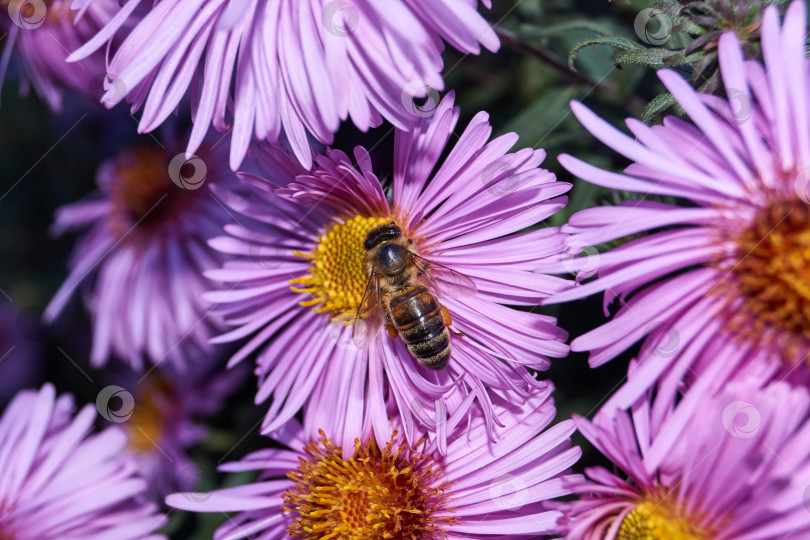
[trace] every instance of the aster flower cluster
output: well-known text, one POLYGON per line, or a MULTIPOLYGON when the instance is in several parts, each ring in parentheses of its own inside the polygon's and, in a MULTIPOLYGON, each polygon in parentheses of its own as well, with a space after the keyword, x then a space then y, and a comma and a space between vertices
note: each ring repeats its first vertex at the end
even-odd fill
MULTIPOLYGON (((606 158, 575 157, 584 134, 555 160, 484 111, 462 110, 475 93, 453 76, 490 88, 481 70, 450 75, 466 56, 500 51, 499 34, 573 80, 583 82, 551 53, 523 43, 508 21, 542 19, 531 7, 464 0, 254 0, 247 2, 216 0, 12 0, 0 3, 8 13, 0 76, 34 88, 51 112, 84 112, 40 161, 90 115, 86 100, 65 107, 75 93, 111 109, 126 100, 130 111, 92 110, 93 124, 102 127, 94 190, 57 208, 48 241, 74 243, 43 311, 0 306, 0 540, 193 538, 332 539, 564 538, 623 540, 801 539, 810 536, 810 117, 806 3, 728 0, 655 4, 694 38, 681 55, 695 65, 691 78, 667 69, 657 75, 683 113, 651 126, 629 118, 626 132, 575 100, 569 112, 597 140, 631 162, 619 173, 606 158), (590 353, 590 367, 611 366, 626 377, 588 412, 549 373, 588 378, 572 353, 590 353), (616 205, 582 204, 587 182, 622 200, 616 205), (605 321, 576 302, 602 292, 605 321), (588 454, 571 441, 577 430, 591 448, 588 454), (566 325, 588 329, 569 341, 566 325)), ((565 92, 551 87, 529 111, 547 113, 565 92)), ((615 99, 617 88, 599 82, 590 90, 615 99)))
POLYGON ((566 508, 569 538, 803 538, 810 526, 805 504, 807 445, 802 439, 807 431, 808 314, 807 297, 807 179, 810 133, 806 104, 810 63, 805 59, 807 27, 805 2, 792 2, 782 22, 775 5, 763 10, 761 31, 763 63, 746 59, 738 37, 732 31, 719 36, 718 59, 727 98, 698 93, 676 74, 665 70, 658 75, 692 121, 669 117, 653 128, 628 119, 632 140, 579 103, 571 104, 575 115, 602 142, 634 161, 621 174, 600 169, 571 156, 560 156, 560 163, 575 175, 594 183, 643 194, 614 207, 589 208, 572 216, 565 228, 571 253, 599 259, 598 268, 579 273, 577 286, 552 298, 556 303, 603 291, 606 311, 617 305, 612 320, 572 341, 572 349, 590 351, 591 366, 602 365, 642 340, 625 384, 612 395, 593 422, 580 419, 582 433, 622 471, 618 476, 598 467, 587 471, 588 479, 574 488, 582 498, 566 508), (619 245, 600 254, 593 247, 618 241, 619 245), (646 199, 662 195, 683 204, 646 199))

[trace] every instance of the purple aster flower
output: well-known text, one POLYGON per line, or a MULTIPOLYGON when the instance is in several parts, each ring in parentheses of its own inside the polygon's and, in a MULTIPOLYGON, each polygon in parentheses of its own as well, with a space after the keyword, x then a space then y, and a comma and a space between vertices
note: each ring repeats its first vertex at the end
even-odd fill
POLYGON ((525 368, 547 369, 550 357, 566 356, 565 334, 551 317, 507 308, 504 304, 530 306, 568 286, 569 281, 531 271, 559 256, 565 238, 556 228, 519 232, 544 220, 564 205, 568 184, 557 182, 553 174, 539 167, 545 152, 528 148, 508 154, 518 137, 510 133, 487 143, 491 130, 486 113, 477 114, 443 163, 438 162, 460 115, 450 93, 439 104, 434 115, 412 130, 396 132, 393 180, 389 194, 382 188, 365 149, 355 149, 356 167, 348 155, 334 149, 316 158, 316 168, 308 174, 279 150, 263 152, 274 174, 270 180, 244 175, 255 193, 248 199, 217 190, 219 197, 244 215, 239 226, 227 226, 229 236, 213 240, 211 245, 233 257, 220 269, 206 273, 227 288, 207 295, 236 329, 216 339, 219 343, 254 336, 230 361, 235 364, 257 349, 258 402, 274 396, 262 432, 269 433, 286 423, 310 399, 310 415, 335 415, 351 430, 354 422, 371 422, 382 446, 389 438, 386 408, 392 402, 403 416, 404 432, 411 443, 418 423, 439 432, 442 450, 445 436, 476 401, 487 411, 488 426, 494 424, 489 392, 508 394, 520 402, 534 386, 545 386, 525 368), (373 335, 357 348, 351 335, 363 331, 365 319, 352 326, 371 278, 366 268, 364 242, 371 229, 394 222, 422 263, 441 265, 477 285, 477 294, 456 296, 436 290, 436 298, 451 316, 450 359, 445 369, 435 370, 420 365, 399 337, 393 338, 385 331, 373 335))
POLYGON ((128 435, 127 452, 136 459, 141 475, 149 484, 151 497, 158 502, 171 492, 193 490, 201 477, 198 469, 188 455, 189 449, 203 441, 208 434, 208 429, 196 422, 220 411, 225 401, 245 380, 248 374, 245 369, 231 370, 222 374, 219 362, 195 363, 194 371, 180 374, 169 369, 155 368, 145 375, 131 372, 125 377, 119 377, 121 386, 109 386, 102 402, 102 407, 113 407, 113 397, 118 396, 125 404, 117 409, 107 411, 108 420, 120 423, 128 435))
POLYGON ((60 111, 62 104, 62 89, 69 88, 87 94, 97 93, 96 88, 101 89, 106 68, 103 50, 88 56, 77 63, 67 63, 66 59, 70 52, 84 44, 111 21, 120 8, 116 0, 7 0, 2 3, 5 12, 1 26, 7 34, 0 66, 0 81, 2 81, 12 57, 19 59, 24 76, 24 82, 32 84, 39 95, 53 110, 60 111))
POLYGON ((74 416, 73 398, 69 395, 56 396, 52 385, 47 384, 39 391, 27 390, 19 392, 0 417, 0 538, 20 540, 37 539, 129 539, 138 540, 165 538, 149 534, 166 523, 166 517, 156 512, 157 506, 143 501, 142 496, 147 487, 146 482, 137 476, 137 465, 125 455, 126 436, 121 429, 111 428, 96 434, 90 434, 97 411, 92 405, 86 405, 74 416))
POLYGON ((223 256, 207 246, 207 240, 219 234, 224 224, 232 219, 229 213, 212 195, 210 184, 238 184, 236 177, 224 164, 221 153, 211 148, 187 160, 181 150, 170 146, 165 149, 147 146, 126 150, 101 165, 97 177, 99 189, 86 200, 63 207, 57 212, 54 228, 56 234, 78 229, 83 231, 70 262, 70 274, 46 309, 45 320, 54 320, 77 287, 83 286, 85 303, 93 318, 93 343, 91 357, 93 365, 103 365, 112 354, 125 360, 136 370, 142 370, 144 356, 154 364, 168 360, 181 370, 214 352, 208 341, 221 322, 201 296, 208 284, 202 276, 204 270, 219 266, 223 256))
POLYGON ((491 442, 482 416, 476 415, 467 434, 458 431, 445 456, 438 452, 435 442, 409 446, 396 434, 386 445, 378 445, 367 428, 353 433, 338 431, 335 439, 308 426, 302 427, 292 420, 279 439, 288 448, 259 450, 238 462, 222 465, 222 471, 262 471, 258 480, 251 484, 204 493, 172 494, 165 500, 170 506, 197 512, 240 512, 216 531, 215 539, 259 537, 268 539, 345 537, 354 536, 367 539, 398 538, 438 539, 443 538, 526 538, 554 531, 561 513, 546 507, 549 500, 569 493, 564 486, 576 479, 565 472, 580 457, 580 449, 569 445, 574 422, 567 420, 547 429, 556 414, 549 389, 534 393, 522 407, 510 407, 501 412, 509 427, 499 430, 497 442, 491 442), (340 437, 354 436, 348 452, 341 449, 340 437))
POLYGON ((684 80, 671 71, 660 71, 661 79, 695 124, 671 116, 658 126, 648 127, 633 119, 626 122, 635 139, 621 133, 580 104, 571 104, 576 116, 601 141, 634 161, 622 174, 604 171, 565 154, 559 161, 575 175, 602 186, 641 193, 644 197, 615 206, 587 209, 574 215, 565 229, 570 234, 569 251, 573 254, 585 247, 592 265, 575 259, 566 262, 590 267, 578 277, 588 277, 598 262, 598 278, 557 295, 552 301, 563 302, 605 290, 605 309, 618 297, 622 305, 611 321, 571 342, 573 351, 591 350, 591 366, 603 364, 648 335, 641 349, 639 375, 615 395, 612 404, 625 409, 659 380, 662 391, 674 396, 683 379, 709 378, 718 386, 735 371, 752 369, 765 378, 787 376, 807 378, 806 364, 810 347, 810 227, 810 189, 810 118, 808 114, 808 61, 805 57, 806 6, 798 0, 788 8, 782 28, 776 6, 767 8, 763 16, 762 39, 764 63, 745 61, 734 33, 723 34, 719 44, 719 62, 728 99, 696 93, 684 80), (594 254, 589 247, 642 234, 603 254, 594 254), (687 206, 645 199, 650 196, 685 201, 687 206))
MULTIPOLYGON (((195 153, 211 123, 221 132, 234 126, 230 162, 234 171, 244 159, 251 137, 276 142, 282 129, 301 163, 310 168, 311 162, 308 135, 328 145, 341 121, 349 117, 362 131, 379 124, 382 116, 400 129, 412 125, 425 110, 414 105, 414 97, 432 97, 443 88, 441 55, 444 40, 464 53, 478 54, 481 44, 494 52, 500 44, 491 26, 476 12, 477 0, 390 1, 342 0, 227 2, 220 0, 157 1, 152 9, 128 34, 107 68, 112 79, 102 100, 110 107, 124 99, 123 87, 134 109, 144 108, 139 128, 143 132, 153 130, 174 112, 186 92, 190 93, 194 127, 186 152, 195 153)), ((119 15, 69 59, 80 60, 102 47, 127 19, 119 15)), ((132 0, 123 6, 122 15, 134 11, 141 1, 132 0)))
POLYGON ((810 483, 810 396, 807 389, 778 381, 762 388, 756 379, 732 382, 716 395, 695 386, 675 408, 669 400, 639 400, 630 412, 599 412, 593 422, 577 418, 580 432, 616 466, 618 472, 599 467, 586 469, 587 479, 571 484, 579 496, 579 500, 559 505, 565 512, 569 538, 579 540, 689 539, 694 540, 737 539, 766 540, 807 538, 810 533, 810 516, 807 487, 810 483))

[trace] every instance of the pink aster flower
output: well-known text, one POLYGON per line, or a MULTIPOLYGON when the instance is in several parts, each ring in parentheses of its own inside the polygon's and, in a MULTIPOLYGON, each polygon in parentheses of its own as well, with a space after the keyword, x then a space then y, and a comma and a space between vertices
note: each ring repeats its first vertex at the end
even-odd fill
POLYGON ((201 272, 219 266, 223 256, 207 246, 207 240, 217 235, 231 218, 229 213, 212 195, 210 184, 238 183, 236 177, 223 163, 221 153, 207 150, 187 160, 181 150, 170 146, 166 149, 148 146, 126 150, 101 165, 97 175, 98 191, 83 201, 63 207, 57 213, 54 228, 56 235, 73 230, 83 231, 70 262, 70 273, 44 313, 46 320, 52 320, 60 313, 75 290, 83 286, 85 303, 93 318, 93 341, 91 361, 96 366, 105 364, 111 355, 127 361, 134 370, 142 370, 144 357, 154 363, 169 361, 181 370, 215 352, 207 341, 220 326, 219 318, 200 297, 208 285, 201 272))
POLYGON ((81 46, 112 20, 120 8, 116 0, 8 0, 3 2, 2 27, 7 34, 0 66, 0 82, 4 79, 7 68, 12 59, 19 60, 25 85, 30 83, 42 99, 55 111, 60 111, 62 104, 62 92, 66 87, 90 95, 100 92, 106 68, 103 51, 88 56, 80 62, 69 64, 66 59, 70 52, 81 46))
MULTIPOLYGON (((134 110, 144 106, 139 128, 143 132, 153 130, 174 112, 184 95, 189 92, 195 125, 186 152, 195 153, 211 123, 221 132, 234 126, 230 162, 234 171, 243 160, 251 138, 276 142, 282 130, 302 164, 311 167, 308 135, 328 145, 342 120, 350 118, 362 131, 379 124, 382 116, 400 129, 412 125, 425 110, 414 105, 414 97, 432 96, 443 87, 441 54, 444 40, 464 53, 477 54, 481 44, 493 51, 500 45, 492 27, 476 12, 477 0, 436 0, 432 2, 343 0, 228 2, 221 0, 157 1, 151 11, 135 25, 109 63, 109 90, 101 100, 110 107, 124 99, 123 87, 134 110)), ((69 58, 78 61, 102 47, 126 20, 126 14, 135 10, 141 0, 132 0, 125 4, 121 14, 69 58)))
POLYGON ((613 397, 613 405, 626 408, 659 380, 663 391, 674 395, 683 378, 713 377, 717 386, 738 370, 751 369, 766 378, 787 375, 807 377, 806 363, 810 349, 810 227, 810 190, 810 116, 808 112, 808 61, 805 57, 806 9, 804 1, 792 2, 781 28, 777 7, 770 6, 763 15, 762 40, 764 63, 745 61, 734 33, 722 35, 719 45, 719 61, 728 100, 696 93, 682 78, 668 70, 658 75, 695 124, 670 116, 659 126, 648 127, 633 119, 626 122, 635 138, 628 137, 576 102, 571 105, 578 119, 601 141, 634 161, 622 174, 604 171, 565 154, 559 161, 572 173, 600 186, 638 192, 645 196, 613 207, 592 208, 573 215, 567 227, 570 252, 633 236, 643 235, 603 254, 589 254, 590 263, 598 263, 598 278, 559 294, 552 301, 561 302, 604 291, 606 308, 618 297, 622 305, 611 321, 571 342, 573 351, 591 350, 591 366, 603 364, 648 334, 641 351, 638 377, 613 397), (687 206, 645 200, 649 195, 683 200, 687 206))
POLYGON ((564 485, 575 480, 565 472, 580 457, 580 449, 569 445, 574 422, 568 420, 548 428, 556 413, 548 389, 534 393, 522 407, 508 407, 502 414, 509 426, 498 431, 498 442, 490 442, 483 417, 476 415, 469 431, 450 442, 446 455, 440 454, 434 442, 409 446, 396 434, 387 444, 378 446, 368 429, 342 433, 333 438, 308 426, 304 429, 293 419, 279 439, 288 448, 259 450, 238 462, 222 465, 222 471, 262 471, 255 483, 205 493, 172 494, 166 500, 170 506, 197 512, 240 512, 216 531, 214 538, 247 538, 257 535, 264 539, 347 537, 350 530, 359 538, 421 538, 427 540, 443 538, 529 538, 554 531, 561 512, 545 508, 548 500, 568 494, 564 485), (353 436, 349 451, 341 451, 340 437, 353 436))
POLYGON ((673 408, 669 400, 652 402, 644 397, 634 405, 632 412, 599 412, 593 422, 577 418, 580 432, 612 462, 618 471, 597 467, 586 469, 587 479, 573 484, 578 500, 560 505, 566 515, 567 538, 579 540, 629 540, 646 538, 710 540, 731 539, 767 540, 807 538, 810 533, 807 487, 810 483, 810 395, 805 387, 794 388, 781 381, 762 388, 756 379, 731 382, 717 394, 689 391, 683 401, 673 408))
POLYGON ((19 392, 0 417, 0 538, 20 540, 37 539, 69 539, 82 540, 107 538, 140 540, 166 538, 161 535, 149 534, 167 523, 166 517, 157 513, 155 504, 143 502, 142 495, 146 489, 146 482, 137 476, 137 466, 121 452, 126 444, 126 435, 115 427, 96 434, 90 434, 97 412, 94 406, 86 405, 74 416, 73 398, 69 394, 56 397, 54 387, 47 383, 40 391, 27 390, 19 392))
MULTIPOLYGON (((508 394, 518 402, 535 386, 544 386, 526 368, 547 369, 549 356, 562 358, 567 352, 564 333, 551 317, 508 308, 503 304, 530 306, 567 286, 569 281, 530 271, 559 255, 564 239, 556 228, 544 228, 522 233, 563 207, 568 184, 555 181, 555 175, 539 167, 545 152, 529 149, 508 153, 518 137, 511 133, 487 143, 491 130, 486 113, 477 114, 443 163, 438 162, 460 114, 450 94, 443 99, 430 119, 424 119, 414 130, 396 132, 393 180, 389 193, 384 190, 363 147, 355 150, 357 166, 342 152, 329 149, 309 175, 279 151, 265 152, 273 178, 244 177, 255 191, 249 200, 217 190, 222 200, 244 215, 239 225, 225 228, 231 236, 215 239, 211 245, 233 257, 221 269, 206 273, 226 289, 208 295, 235 329, 215 341, 224 342, 254 336, 230 361, 235 364, 257 349, 258 402, 274 396, 262 431, 269 433, 286 423, 309 399, 312 415, 336 415, 349 431, 355 422, 371 422, 382 445, 388 438, 387 404, 394 403, 403 416, 404 432, 412 443, 417 423, 439 432, 441 441, 475 401, 486 410, 488 425, 494 425, 489 392, 508 394), (419 364, 400 338, 383 331, 372 335, 359 349, 351 338, 356 326, 348 326, 358 313, 370 276, 366 267, 364 242, 371 229, 394 222, 422 263, 441 265, 477 285, 477 293, 457 296, 436 290, 434 297, 451 315, 450 360, 444 369, 434 370, 419 364)), ((364 317, 357 324, 363 332, 364 317)))
POLYGON ((131 372, 117 381, 123 386, 109 386, 103 400, 99 400, 101 410, 108 420, 121 424, 127 433, 128 441, 126 452, 136 459, 141 476, 149 483, 149 496, 157 502, 171 492, 193 490, 201 478, 199 470, 189 456, 189 450, 205 439, 209 432, 200 421, 222 410, 223 402, 246 380, 248 373, 243 368, 222 373, 220 362, 200 360, 189 373, 179 373, 159 367, 149 371, 146 375, 131 372), (117 409, 107 409, 114 406, 116 395, 124 403, 117 409))

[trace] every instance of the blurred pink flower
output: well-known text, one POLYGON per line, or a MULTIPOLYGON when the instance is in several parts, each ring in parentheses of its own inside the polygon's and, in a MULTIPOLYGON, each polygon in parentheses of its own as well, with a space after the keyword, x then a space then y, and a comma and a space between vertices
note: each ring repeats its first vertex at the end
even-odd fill
MULTIPOLYGON (((214 239, 212 245, 232 258, 221 268, 206 273, 225 289, 206 295, 235 329, 214 341, 223 342, 254 336, 231 360, 231 366, 258 349, 256 372, 260 379, 257 403, 274 396, 262 431, 267 434, 279 428, 309 402, 308 416, 336 416, 351 431, 356 423, 373 424, 380 445, 388 441, 386 407, 393 403, 403 417, 404 433, 410 442, 420 424, 438 433, 441 450, 448 432, 462 420, 475 402, 486 410, 488 427, 500 421, 491 413, 491 394, 507 395, 520 403, 534 387, 546 385, 526 369, 545 370, 551 358, 567 355, 566 336, 551 317, 504 307, 508 305, 530 306, 570 285, 566 280, 530 271, 560 255, 564 239, 555 227, 519 232, 544 220, 565 205, 569 185, 555 180, 554 174, 539 168, 545 152, 529 149, 508 153, 518 137, 512 133, 487 142, 492 129, 484 112, 475 116, 443 163, 438 161, 454 131, 459 113, 450 94, 414 130, 396 132, 393 180, 388 194, 374 173, 369 154, 361 146, 355 149, 357 169, 348 155, 334 149, 316 158, 317 166, 310 175, 280 151, 264 152, 271 179, 243 175, 254 191, 249 199, 217 189, 218 196, 240 214, 241 226, 227 225, 230 236, 214 239), (356 314, 368 282, 363 241, 372 228, 395 221, 421 257, 459 272, 477 284, 477 294, 456 297, 436 291, 438 299, 451 313, 452 328, 465 336, 451 335, 452 354, 447 367, 438 371, 421 366, 399 338, 392 339, 384 330, 358 349, 352 341, 353 326, 345 326, 356 314)), ((311 422, 322 425, 320 417, 311 422)))
POLYGON ((142 496, 147 488, 146 482, 137 476, 137 465, 123 453, 127 438, 117 426, 95 434, 90 434, 97 412, 93 405, 86 405, 74 416, 73 397, 67 394, 56 397, 54 387, 47 383, 40 391, 27 390, 19 392, 0 417, 0 538, 19 539, 67 539, 113 538, 120 540, 164 539, 162 535, 149 534, 169 521, 164 515, 156 513, 156 504, 144 502, 142 496))
POLYGON ((569 444, 574 422, 568 420, 550 427, 556 412, 548 389, 535 392, 521 408, 509 404, 499 413, 508 427, 498 430, 497 442, 490 441, 483 416, 475 415, 469 431, 459 430, 443 456, 433 441, 409 446, 395 434, 388 444, 378 446, 368 430, 338 432, 335 439, 311 426, 303 427, 292 419, 278 438, 287 448, 270 448, 252 453, 240 461, 219 467, 226 472, 262 471, 255 483, 203 493, 177 493, 165 499, 170 506, 196 512, 240 512, 216 531, 214 538, 249 538, 256 534, 265 539, 318 538, 331 534, 372 539, 383 538, 533 538, 556 531, 561 512, 547 509, 548 500, 570 493, 564 486, 576 479, 565 472, 579 459, 580 449, 569 444))
MULTIPOLYGON (((189 92, 195 125, 186 152, 195 154, 211 123, 221 132, 233 126, 230 165, 235 171, 245 157, 251 137, 276 142, 282 129, 299 160, 309 169, 311 162, 308 135, 328 145, 342 120, 351 119, 362 131, 381 123, 381 116, 399 128, 409 127, 423 112, 414 103, 414 97, 431 97, 443 87, 441 54, 444 40, 464 53, 479 54, 479 43, 494 51, 500 45, 493 29, 476 11, 477 0, 435 0, 427 3, 414 0, 289 0, 273 1, 177 0, 156 2, 151 11, 130 32, 109 63, 108 93, 101 100, 110 107, 127 97, 134 110, 144 107, 139 128, 143 133, 153 130, 175 111, 184 95, 189 92)), ((141 0, 130 0, 106 27, 69 57, 73 62, 84 58, 106 44, 127 21, 126 14, 135 10, 141 0)))
POLYGON ((575 175, 602 186, 641 193, 641 200, 627 200, 618 206, 588 209, 573 215, 564 230, 570 234, 568 266, 588 266, 579 279, 590 277, 598 264, 598 278, 556 295, 550 302, 564 302, 605 290, 605 309, 618 297, 622 305, 611 321, 571 342, 573 351, 591 350, 590 364, 595 367, 605 363, 644 337, 637 377, 612 397, 612 405, 626 408, 659 380, 660 390, 674 397, 683 380, 712 379, 716 388, 739 371, 748 370, 765 379, 775 377, 808 378, 807 359, 810 352, 810 189, 810 115, 808 111, 808 66, 806 51, 806 5, 798 0, 788 8, 782 28, 776 6, 767 7, 763 17, 762 38, 764 64, 745 60, 734 32, 722 35, 719 45, 719 60, 727 99, 697 93, 673 71, 659 72, 661 79, 696 125, 671 116, 652 128, 632 119, 626 122, 635 138, 628 137, 576 102, 571 108, 586 128, 607 145, 634 161, 622 174, 604 171, 565 154, 559 161, 575 175), (642 234, 602 254, 590 252, 587 258, 575 258, 579 250, 642 234), (643 200, 650 195, 685 201, 679 204, 643 200))
POLYGON ((210 431, 200 422, 222 410, 225 400, 246 382, 249 370, 239 369, 223 372, 223 363, 201 358, 188 373, 178 373, 168 367, 157 366, 145 374, 129 372, 114 379, 121 389, 132 395, 131 408, 115 414, 127 418, 121 424, 127 433, 128 441, 126 452, 136 459, 141 476, 149 483, 149 496, 158 503, 171 492, 194 490, 200 480, 200 471, 188 454, 189 450, 207 437, 210 431))
POLYGON ((7 0, 2 3, 3 9, 1 26, 7 34, 0 64, 0 83, 4 78, 9 64, 18 59, 23 72, 22 90, 26 90, 29 82, 53 111, 62 111, 62 90, 69 88, 94 98, 101 93, 106 67, 103 50, 88 56, 76 63, 67 63, 66 59, 70 52, 80 47, 111 21, 120 8, 117 0, 7 0))
POLYGON ((807 487, 810 483, 810 396, 806 388, 791 388, 787 383, 772 383, 763 389, 755 378, 730 383, 717 394, 695 385, 675 408, 668 399, 650 402, 645 396, 633 405, 632 412, 600 411, 592 422, 577 417, 578 429, 619 471, 596 467, 586 469, 587 479, 569 484, 580 497, 575 501, 554 506, 566 513, 565 526, 571 540, 616 540, 646 538, 686 538, 700 540, 735 538, 767 540, 807 538, 810 533, 807 487))
POLYGON ((153 363, 170 362, 181 371, 215 353, 208 339, 222 327, 219 318, 201 297, 208 286, 202 271, 220 266, 223 257, 206 244, 233 218, 211 193, 210 184, 238 184, 236 177, 224 163, 221 149, 208 148, 187 160, 175 143, 166 148, 146 146, 125 150, 100 166, 97 177, 99 190, 86 200, 63 207, 57 212, 53 231, 58 234, 77 229, 82 231, 70 262, 70 273, 45 311, 45 319, 50 322, 62 311, 68 300, 79 287, 83 287, 85 303, 93 318, 93 340, 91 361, 94 366, 104 365, 112 355, 124 360, 136 371, 143 369, 144 358, 153 363))

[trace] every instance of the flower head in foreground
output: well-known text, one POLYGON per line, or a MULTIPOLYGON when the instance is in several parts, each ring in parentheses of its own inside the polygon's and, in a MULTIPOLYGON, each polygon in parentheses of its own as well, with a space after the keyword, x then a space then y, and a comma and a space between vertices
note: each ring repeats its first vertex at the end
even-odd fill
MULTIPOLYGON (((218 0, 159 1, 135 26, 109 63, 109 91, 101 100, 111 107, 125 98, 116 88, 126 88, 134 110, 144 106, 139 128, 143 132, 153 130, 175 111, 184 95, 190 92, 195 124, 186 152, 195 153, 211 123, 221 132, 234 126, 230 162, 234 171, 244 159, 251 137, 276 142, 282 130, 302 164, 309 168, 311 163, 308 135, 328 145, 342 120, 349 118, 363 131, 382 122, 380 115, 400 129, 412 125, 425 111, 414 104, 414 97, 432 99, 444 85, 441 77, 443 40, 466 54, 478 54, 480 44, 493 51, 500 45, 492 27, 476 12, 477 0, 436 0, 432 2, 393 0, 382 2, 344 0, 225 2, 218 0)), ((103 46, 127 19, 119 16, 100 33, 69 57, 79 61, 103 46)), ((133 12, 141 2, 133 0, 124 5, 122 14, 133 12)))
POLYGON ((204 440, 209 431, 197 422, 222 410, 223 403, 246 379, 247 369, 231 370, 223 374, 218 362, 208 362, 208 365, 195 364, 194 369, 187 373, 179 374, 159 366, 144 375, 132 372, 118 382, 124 386, 109 386, 105 398, 98 403, 102 415, 110 421, 121 424, 128 436, 127 452, 135 458, 142 477, 149 483, 149 495, 158 502, 170 492, 195 489, 200 478, 200 472, 188 455, 189 449, 204 440), (115 410, 113 399, 117 395, 125 404, 115 410))
POLYGON ((452 538, 533 537, 554 531, 561 513, 546 508, 547 501, 570 493, 562 486, 575 480, 565 472, 579 457, 580 449, 569 445, 574 422, 565 421, 537 434, 552 423, 555 412, 549 389, 537 392, 521 407, 511 407, 501 413, 509 426, 498 431, 498 442, 490 442, 482 417, 476 416, 468 433, 459 432, 444 456, 438 452, 434 442, 409 446, 396 435, 385 445, 379 445, 366 434, 346 432, 356 440, 347 453, 321 431, 319 435, 290 421, 280 440, 289 448, 260 450, 235 463, 225 464, 220 469, 231 472, 253 470, 262 471, 257 483, 207 493, 173 494, 166 499, 168 505, 196 512, 241 512, 218 530, 214 538, 245 538, 255 534, 267 539, 297 538, 311 539, 335 537, 374 540, 385 538, 434 539, 452 538))
MULTIPOLYGON (((568 281, 531 271, 558 256, 564 239, 556 228, 519 232, 547 218, 564 205, 568 184, 557 182, 553 174, 539 167, 545 153, 530 149, 507 153, 518 137, 511 133, 487 143, 491 130, 486 113, 477 114, 443 164, 436 163, 453 132, 459 113, 450 94, 443 99, 430 119, 424 119, 413 131, 397 131, 390 203, 363 147, 355 150, 358 170, 348 156, 334 149, 316 159, 317 167, 308 175, 278 151, 264 153, 276 175, 270 180, 244 176, 255 192, 248 200, 217 190, 218 196, 246 217, 239 219, 244 227, 228 226, 229 237, 214 239, 212 246, 234 256, 222 269, 206 273, 228 289, 207 295, 220 306, 227 322, 239 327, 216 340, 229 341, 256 334, 231 361, 233 365, 258 348, 259 402, 274 396, 263 430, 268 434, 284 424, 309 400, 311 415, 337 416, 347 422, 371 422, 381 445, 389 438, 387 407, 394 404, 403 416, 405 436, 412 442, 416 422, 439 432, 442 440, 476 400, 489 412, 486 419, 492 425, 489 391, 510 395, 519 402, 538 383, 526 368, 547 369, 549 356, 566 356, 565 334, 550 317, 506 308, 503 304, 531 306, 569 285, 568 281), (400 338, 381 331, 358 350, 351 339, 355 326, 346 326, 357 314, 369 282, 363 242, 371 229, 394 221, 411 242, 411 252, 465 276, 477 284, 477 294, 455 297, 437 293, 437 299, 449 312, 455 334, 450 336, 451 357, 446 368, 437 371, 419 365, 400 338)), ((323 425, 323 417, 312 418, 313 425, 323 425)))
POLYGON ((3 9, 1 26, 7 35, 0 67, 0 82, 4 77, 10 61, 19 59, 26 83, 30 82, 40 96, 52 110, 60 111, 62 106, 62 90, 67 87, 85 94, 92 94, 103 85, 101 80, 106 72, 104 53, 100 51, 85 58, 80 63, 70 64, 65 62, 68 54, 85 43, 110 21, 119 9, 119 3, 115 0, 4 0, 0 5, 3 9))
POLYGON ((169 361, 179 369, 215 353, 208 340, 221 323, 201 296, 208 285, 201 272, 220 265, 222 255, 208 247, 207 240, 215 236, 231 218, 228 212, 212 195, 210 184, 238 184, 236 177, 222 162, 222 156, 216 151, 204 152, 187 160, 181 151, 151 147, 127 149, 101 165, 97 178, 99 190, 87 200, 63 207, 57 212, 54 229, 57 234, 80 228, 82 233, 70 263, 70 273, 44 313, 46 320, 55 319, 77 287, 84 287, 86 304, 92 315, 94 327, 91 360, 94 365, 103 365, 112 354, 125 360, 136 370, 142 369, 144 356, 154 363, 169 361))
POLYGON ((20 391, 0 416, 0 539, 38 540, 106 538, 141 540, 165 538, 148 534, 166 524, 166 517, 157 513, 155 504, 143 502, 142 496, 147 487, 146 482, 138 477, 136 464, 123 454, 127 436, 118 428, 111 428, 97 434, 90 434, 97 411, 92 405, 85 406, 75 416, 72 395, 62 395, 57 398, 53 387, 49 383, 38 391, 20 391))
POLYGON ((560 505, 565 512, 569 539, 635 540, 648 539, 708 540, 734 538, 766 540, 807 538, 810 533, 807 487, 810 483, 810 396, 806 388, 791 388, 787 383, 772 383, 762 389, 756 380, 730 382, 719 394, 688 391, 683 401, 673 409, 669 403, 651 403, 645 398, 636 403, 631 412, 598 413, 593 423, 578 418, 580 432, 622 472, 615 473, 601 467, 586 469, 587 480, 575 482, 573 489, 581 496, 578 500, 560 505))
POLYGON ((736 371, 750 368, 766 378, 787 375, 806 379, 810 339, 810 121, 807 111, 809 61, 805 59, 806 9, 802 0, 790 5, 781 29, 777 8, 771 5, 763 15, 762 38, 764 63, 745 61, 734 33, 723 34, 719 44, 720 67, 729 101, 694 92, 685 81, 671 71, 660 72, 661 79, 696 124, 668 117, 661 126, 647 127, 634 120, 627 120, 635 140, 616 130, 577 102, 571 106, 579 119, 602 142, 635 161, 621 174, 604 171, 569 156, 560 156, 560 162, 575 175, 602 186, 686 201, 687 206, 633 199, 618 206, 588 209, 574 215, 566 227, 571 251, 645 233, 608 252, 591 256, 598 260, 598 278, 560 294, 551 301, 567 301, 605 290, 605 307, 618 297, 623 305, 610 322, 572 341, 572 350, 592 350, 591 366, 601 365, 649 334, 640 354, 639 375, 614 396, 613 404, 625 409, 658 380, 672 393, 683 378, 705 377, 720 382, 736 371))

